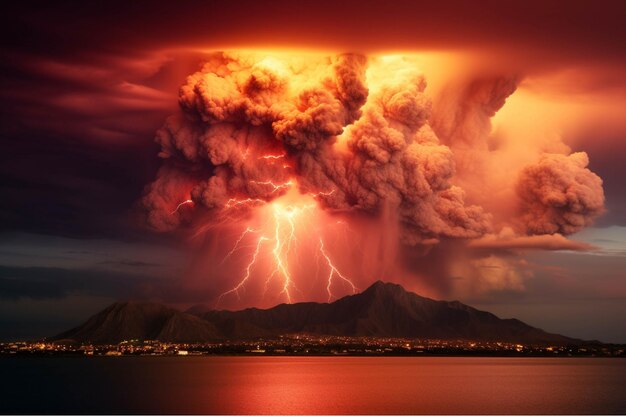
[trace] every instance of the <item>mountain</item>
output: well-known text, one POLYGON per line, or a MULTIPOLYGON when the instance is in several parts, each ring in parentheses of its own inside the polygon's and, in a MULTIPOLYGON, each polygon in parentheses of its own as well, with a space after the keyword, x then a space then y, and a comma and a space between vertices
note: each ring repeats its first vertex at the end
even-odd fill
POLYGON ((148 303, 116 303, 89 319, 85 324, 59 335, 54 339, 68 339, 98 343, 113 343, 127 339, 153 339, 178 342, 270 337, 291 333, 303 333, 344 336, 396 337, 428 339, 461 339, 546 344, 573 344, 581 341, 534 328, 516 319, 501 319, 491 313, 478 310, 457 301, 437 301, 408 292, 399 285, 378 281, 361 293, 344 297, 332 303, 312 303, 282 304, 269 309, 251 308, 239 311, 225 311, 205 310, 197 306, 184 313, 158 304, 148 303))
POLYGON ((155 303, 125 302, 121 303, 115 303, 93 316, 81 325, 56 336, 54 340, 66 340, 87 341, 98 344, 117 343, 124 340, 136 339, 145 340, 159 340, 177 342, 203 342, 219 338, 219 334, 214 325, 196 316, 189 314, 155 303))

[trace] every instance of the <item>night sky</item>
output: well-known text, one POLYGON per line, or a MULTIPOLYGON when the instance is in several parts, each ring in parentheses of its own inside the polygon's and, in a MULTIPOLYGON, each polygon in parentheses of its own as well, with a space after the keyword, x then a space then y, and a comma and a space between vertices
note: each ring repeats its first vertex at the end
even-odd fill
POLYGON ((140 199, 161 165, 155 133, 178 108, 178 91, 188 75, 198 71, 210 52, 221 50, 279 50, 283 53, 335 54, 349 52, 367 55, 444 53, 459 57, 466 67, 442 69, 471 76, 501 74, 523 80, 494 120, 494 133, 519 137, 557 134, 572 152, 586 151, 590 167, 603 181, 605 212, 590 226, 568 236, 576 248, 530 244, 525 247, 491 248, 477 247, 471 255, 472 265, 504 271, 496 277, 506 283, 467 291, 453 283, 473 273, 451 264, 446 256, 458 244, 451 238, 428 250, 401 247, 404 266, 421 277, 400 279, 404 286, 436 298, 455 299, 504 317, 515 317, 544 330, 581 338, 626 344, 626 195, 623 180, 626 176, 626 119, 622 116, 626 103, 626 5, 622 1, 570 2, 392 2, 331 1, 297 2, 210 1, 168 5, 137 1, 94 4, 21 2, 2 6, 0 60, 0 339, 10 340, 49 336, 75 325, 112 302, 123 299, 153 300, 181 307, 213 303, 223 288, 211 286, 211 267, 202 266, 207 285, 195 286, 200 263, 184 229, 162 232, 145 227, 140 199), (496 129, 507 125, 514 133, 496 129))

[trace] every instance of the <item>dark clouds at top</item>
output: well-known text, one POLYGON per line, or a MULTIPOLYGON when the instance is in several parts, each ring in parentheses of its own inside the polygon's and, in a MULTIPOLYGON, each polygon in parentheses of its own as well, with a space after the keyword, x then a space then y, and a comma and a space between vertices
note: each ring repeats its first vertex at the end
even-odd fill
POLYGON ((507 47, 520 47, 558 54, 558 59, 613 59, 624 62, 622 50, 626 30, 623 25, 624 5, 622 1, 524 1, 504 3, 492 0, 476 4, 459 1, 430 2, 402 0, 384 6, 374 1, 335 1, 297 2, 282 0, 266 3, 244 0, 240 1, 188 1, 177 4, 144 1, 95 3, 57 2, 22 2, 12 5, 5 13, 5 30, 21 35, 16 39, 21 46, 35 47, 40 52, 65 52, 73 49, 136 50, 154 46, 177 47, 183 44, 224 48, 249 44, 272 46, 288 45, 318 48, 335 48, 357 52, 417 49, 507 47))

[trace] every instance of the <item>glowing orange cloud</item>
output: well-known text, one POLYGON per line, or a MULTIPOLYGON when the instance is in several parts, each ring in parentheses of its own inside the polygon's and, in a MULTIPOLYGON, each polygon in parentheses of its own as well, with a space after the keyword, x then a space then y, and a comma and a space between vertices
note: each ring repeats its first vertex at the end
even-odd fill
MULTIPOLYGON (((519 88, 520 76, 488 76, 466 79, 457 78, 447 84, 440 78, 431 97, 424 69, 433 69, 442 57, 389 55, 368 58, 353 54, 322 56, 239 51, 209 55, 204 68, 188 77, 179 94, 180 113, 171 116, 156 137, 165 164, 143 198, 149 226, 164 231, 190 224, 196 237, 220 224, 239 230, 223 262, 240 264, 240 278, 219 297, 218 303, 232 295, 239 296, 254 280, 262 279, 265 289, 286 302, 307 299, 305 292, 316 275, 297 266, 300 261, 319 269, 321 265, 306 258, 320 258, 327 271, 326 290, 329 300, 336 296, 332 288, 339 286, 342 293, 357 291, 357 283, 336 265, 342 254, 330 252, 326 235, 340 233, 327 214, 342 213, 348 219, 361 216, 373 220, 384 218, 386 233, 408 245, 430 247, 444 240, 470 240, 469 246, 488 248, 506 244, 498 238, 505 230, 510 247, 575 247, 563 237, 588 225, 603 212, 604 198, 601 179, 587 168, 588 158, 584 152, 574 154, 555 136, 535 140, 520 153, 519 140, 505 133, 494 137, 492 119, 519 88)), ((367 235, 356 233, 355 241, 367 240, 367 235)))

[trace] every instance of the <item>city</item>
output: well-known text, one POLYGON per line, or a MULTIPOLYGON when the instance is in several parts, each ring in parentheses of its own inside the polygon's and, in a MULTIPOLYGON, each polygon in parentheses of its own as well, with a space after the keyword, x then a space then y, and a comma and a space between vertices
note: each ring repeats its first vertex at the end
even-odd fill
POLYGON ((175 343, 152 340, 129 340, 114 344, 97 344, 42 341, 26 342, 10 342, 0 343, 0 355, 72 355, 95 356, 186 356, 219 355, 279 356, 329 356, 333 355, 350 356, 506 356, 573 357, 626 357, 626 346, 622 345, 594 343, 564 346, 519 344, 508 342, 486 341, 388 338, 374 337, 355 337, 325 336, 305 334, 292 334, 269 339, 239 340, 202 343, 175 343))

